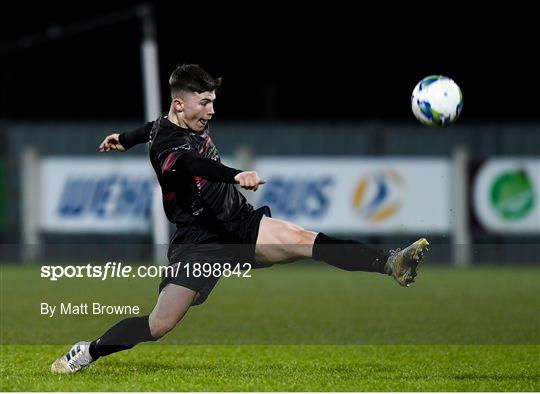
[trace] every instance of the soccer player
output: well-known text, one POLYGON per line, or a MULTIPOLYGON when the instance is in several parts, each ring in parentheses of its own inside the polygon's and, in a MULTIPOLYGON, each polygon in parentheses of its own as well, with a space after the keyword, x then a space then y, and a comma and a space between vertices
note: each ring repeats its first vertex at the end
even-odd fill
POLYGON ((239 191, 236 185, 249 190, 255 190, 266 182, 255 171, 244 171, 228 167, 220 163, 219 155, 210 135, 208 124, 214 115, 214 101, 222 79, 213 77, 197 65, 180 65, 172 72, 169 81, 172 100, 168 113, 134 131, 108 135, 99 147, 100 152, 125 151, 137 144, 150 142, 149 156, 162 190, 163 205, 167 218, 177 227, 170 244, 168 254, 170 265, 181 265, 176 276, 164 276, 159 288, 159 297, 150 315, 124 319, 93 341, 76 343, 68 352, 53 363, 51 368, 54 373, 70 373, 79 371, 101 357, 130 348, 141 342, 157 340, 175 327, 191 306, 203 303, 219 279, 219 276, 195 276, 183 268, 188 262, 206 261, 218 263, 248 261, 256 268, 305 259, 322 261, 344 270, 376 272, 393 277, 403 287, 413 283, 417 274, 417 266, 428 249, 428 242, 423 237, 404 249, 386 253, 355 241, 335 238, 319 232, 310 231, 290 222, 272 218, 269 207, 253 208, 239 191))

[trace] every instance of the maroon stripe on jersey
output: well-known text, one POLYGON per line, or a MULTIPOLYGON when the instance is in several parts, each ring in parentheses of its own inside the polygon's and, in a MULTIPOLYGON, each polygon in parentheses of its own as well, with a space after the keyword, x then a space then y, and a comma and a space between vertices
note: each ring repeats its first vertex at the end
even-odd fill
POLYGON ((173 153, 170 153, 167 157, 163 165, 162 171, 165 172, 169 170, 174 164, 176 160, 176 159, 173 153))
POLYGON ((210 136, 209 135, 204 146, 200 149, 199 154, 202 154, 204 152, 211 142, 212 141, 210 136))
POLYGON ((204 187, 208 181, 207 180, 202 178, 198 176, 195 176, 195 180, 198 182, 201 187, 204 187))

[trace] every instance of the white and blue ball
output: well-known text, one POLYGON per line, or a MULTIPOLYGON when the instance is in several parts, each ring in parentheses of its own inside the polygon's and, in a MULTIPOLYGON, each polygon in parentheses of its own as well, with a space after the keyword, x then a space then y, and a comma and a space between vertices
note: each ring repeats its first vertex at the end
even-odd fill
POLYGON ((412 110, 415 117, 424 124, 431 126, 445 126, 455 121, 460 115, 463 105, 463 99, 461 91, 458 85, 451 79, 445 76, 439 75, 431 75, 421 80, 416 86, 413 91, 411 101, 412 110))

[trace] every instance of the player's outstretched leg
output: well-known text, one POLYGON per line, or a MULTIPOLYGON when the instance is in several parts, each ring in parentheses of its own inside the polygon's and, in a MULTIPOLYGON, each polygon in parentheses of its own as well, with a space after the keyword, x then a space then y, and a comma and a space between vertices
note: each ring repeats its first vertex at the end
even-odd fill
POLYGON ((56 360, 51 366, 51 372, 56 373, 72 373, 77 372, 89 366, 99 358, 117 352, 129 349, 141 342, 155 341, 163 336, 179 322, 192 304, 196 296, 196 292, 185 287, 169 283, 161 292, 156 305, 149 316, 133 317, 122 320, 97 339, 91 342, 82 341, 75 344, 67 353, 56 360))
POLYGON ((417 275, 416 268, 423 258, 428 249, 428 242, 423 238, 401 251, 387 253, 359 242, 331 237, 325 234, 305 230, 296 224, 273 218, 263 217, 261 221, 257 240, 256 255, 258 261, 269 263, 279 263, 311 258, 334 266, 347 271, 354 271, 377 272, 391 276, 402 286, 409 286, 417 275))

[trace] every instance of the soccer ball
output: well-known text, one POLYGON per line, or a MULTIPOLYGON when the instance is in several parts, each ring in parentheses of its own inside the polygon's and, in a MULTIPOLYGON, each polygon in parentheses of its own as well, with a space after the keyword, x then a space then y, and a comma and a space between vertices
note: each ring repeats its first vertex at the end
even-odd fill
POLYGON ((458 85, 451 79, 445 76, 439 75, 431 75, 421 80, 416 86, 413 91, 411 101, 412 110, 415 117, 424 124, 431 126, 444 126, 453 122, 458 118, 463 106, 463 100, 461 91, 458 85))

